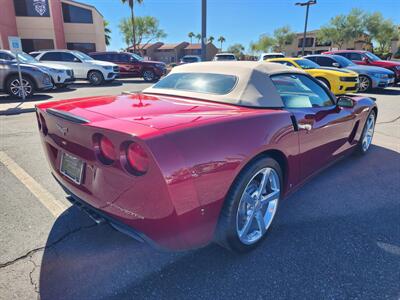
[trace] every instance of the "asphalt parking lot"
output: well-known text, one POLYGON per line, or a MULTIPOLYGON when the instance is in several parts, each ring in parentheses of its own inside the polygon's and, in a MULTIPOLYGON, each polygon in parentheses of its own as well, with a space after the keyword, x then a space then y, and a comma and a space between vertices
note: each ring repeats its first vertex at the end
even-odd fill
POLYGON ((377 98, 379 110, 373 145, 368 155, 361 157, 350 156, 324 171, 289 198, 282 201, 269 235, 261 247, 245 255, 236 255, 212 244, 202 249, 176 253, 159 252, 116 231, 106 224, 97 225, 82 212, 67 203, 64 193, 51 176, 40 145, 33 108, 34 104, 45 101, 92 95, 118 94, 122 91, 139 91, 148 85, 138 80, 128 80, 121 85, 119 80, 109 86, 93 88, 83 83, 73 86, 69 91, 41 94, 25 104, 0 95, 0 150, 0 174, 2 181, 0 188, 0 299, 36 299, 40 290, 40 299, 211 299, 234 298, 259 299, 400 299, 400 86, 368 94, 377 98), (56 199, 58 206, 50 210, 43 205, 46 199, 56 199))

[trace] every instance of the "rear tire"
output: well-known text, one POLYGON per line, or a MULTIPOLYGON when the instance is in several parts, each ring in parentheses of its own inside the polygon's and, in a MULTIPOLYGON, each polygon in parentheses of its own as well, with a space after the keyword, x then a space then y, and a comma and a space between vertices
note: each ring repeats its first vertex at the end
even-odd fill
POLYGON ((88 74, 88 79, 91 84, 95 86, 99 85, 104 82, 104 77, 102 73, 99 71, 93 70, 95 71, 90 71, 88 74))
POLYGON ((143 73, 143 78, 145 81, 146 82, 155 82, 157 80, 157 76, 155 74, 152 70, 144 70, 143 73))
POLYGON ((216 232, 216 242, 222 246, 234 252, 246 252, 251 250, 258 246, 265 237, 277 211, 278 203, 281 197, 282 184, 283 180, 281 167, 275 160, 269 157, 261 157, 245 167, 237 177, 232 185, 223 205, 217 227, 216 232))
MULTIPOLYGON (((19 76, 17 75, 13 75, 7 80, 6 85, 7 92, 10 96, 22 99, 22 88, 20 82, 19 76)), ((32 80, 29 77, 22 75, 22 80, 26 98, 31 97, 34 93, 34 84, 32 80)))

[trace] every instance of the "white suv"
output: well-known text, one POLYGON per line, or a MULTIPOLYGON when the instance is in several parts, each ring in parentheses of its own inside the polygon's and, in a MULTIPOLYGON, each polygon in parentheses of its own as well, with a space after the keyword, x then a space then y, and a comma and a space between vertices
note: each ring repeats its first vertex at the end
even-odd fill
POLYGON ((43 51, 37 51, 29 53, 41 62, 47 62, 56 63, 71 68, 74 72, 75 79, 81 79, 88 80, 93 85, 98 85, 106 81, 111 81, 119 76, 119 67, 115 64, 108 62, 95 60, 89 56, 79 51, 71 50, 47 50, 43 51))

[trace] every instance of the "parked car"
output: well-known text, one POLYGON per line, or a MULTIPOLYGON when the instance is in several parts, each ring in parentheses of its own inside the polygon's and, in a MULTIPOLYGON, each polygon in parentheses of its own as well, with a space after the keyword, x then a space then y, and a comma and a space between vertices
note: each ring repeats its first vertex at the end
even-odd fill
POLYGON ((200 56, 194 55, 186 55, 180 59, 180 64, 185 64, 190 63, 201 62, 202 60, 200 56))
POLYGON ((302 69, 312 76, 314 77, 327 86, 335 95, 339 95, 344 94, 350 92, 357 92, 358 88, 358 74, 352 71, 348 70, 341 69, 336 70, 320 68, 322 67, 310 60, 303 58, 277 58, 275 59, 269 59, 266 61, 282 64, 293 67, 297 68, 302 69))
POLYGON ((325 52, 322 54, 331 54, 340 55, 350 60, 359 65, 365 65, 381 67, 388 69, 394 72, 396 76, 395 82, 397 83, 400 82, 400 62, 393 61, 383 60, 369 51, 355 50, 338 50, 325 52))
POLYGON ((138 55, 133 53, 125 52, 95 52, 89 54, 93 59, 115 63, 119 66, 120 75, 128 77, 142 77, 147 82, 153 82, 159 80, 161 76, 166 75, 166 64, 162 62, 154 61, 147 61, 138 55))
POLYGON ((268 59, 279 58, 283 58, 286 56, 282 53, 276 53, 270 52, 272 53, 262 53, 259 58, 259 61, 264 61, 268 59))
POLYGON ((236 61, 237 59, 235 55, 236 54, 230 53, 219 53, 217 54, 216 54, 213 60, 216 61, 236 61))
POLYGON ((365 155, 371 144, 377 112, 377 104, 371 98, 344 96, 337 98, 321 83, 302 70, 271 63, 242 61, 238 62, 204 62, 176 67, 156 84, 139 94, 103 97, 91 97, 78 101, 48 102, 37 106, 38 123, 44 151, 55 179, 63 187, 72 203, 79 205, 98 222, 106 221, 119 230, 141 241, 170 250, 181 250, 199 247, 214 241, 229 249, 240 252, 248 251, 260 244, 269 229, 281 201, 314 174, 333 162, 354 151, 365 155))
POLYGON ((0 59, 0 91, 6 92, 11 96, 19 98, 23 98, 22 87, 23 87, 27 98, 32 96, 35 92, 52 89, 53 86, 50 75, 42 69, 38 67, 31 65, 23 63, 20 64, 21 73, 22 77, 22 85, 19 77, 18 68, 16 62, 0 59))
MULTIPOLYGON (((36 59, 30 55, 23 52, 19 54, 19 61, 27 64, 34 65, 43 69, 50 75, 53 83, 55 87, 61 88, 67 86, 75 81, 73 70, 64 66, 57 64, 50 63, 40 62, 36 59)), ((0 59, 3 59, 11 61, 16 61, 16 55, 12 52, 8 50, 0 50, 0 59)))
POLYGON ((359 91, 364 92, 369 90, 373 88, 383 88, 394 85, 395 76, 393 71, 384 68, 372 66, 362 65, 358 65, 344 57, 339 55, 309 55, 304 57, 305 58, 313 61, 319 65, 323 67, 341 68, 345 68, 353 71, 359 74, 359 91))
POLYGON ((54 63, 59 64, 72 69, 76 79, 88 80, 93 85, 99 85, 105 82, 110 82, 119 76, 119 69, 117 65, 109 62, 95 60, 89 56, 79 51, 71 50, 45 50, 41 51, 36 51, 29 54, 33 55, 39 62, 54 63))

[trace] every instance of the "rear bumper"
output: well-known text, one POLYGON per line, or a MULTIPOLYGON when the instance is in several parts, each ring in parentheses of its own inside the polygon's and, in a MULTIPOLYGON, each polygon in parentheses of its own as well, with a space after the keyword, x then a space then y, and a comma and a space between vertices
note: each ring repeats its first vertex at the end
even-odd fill
POLYGON ((131 237, 140 242, 145 243, 158 250, 167 251, 167 249, 161 246, 147 236, 143 233, 138 231, 114 218, 105 212, 95 208, 74 194, 53 175, 54 178, 61 187, 67 194, 67 200, 73 205, 77 207, 86 213, 97 223, 107 222, 113 227, 120 232, 131 237))

